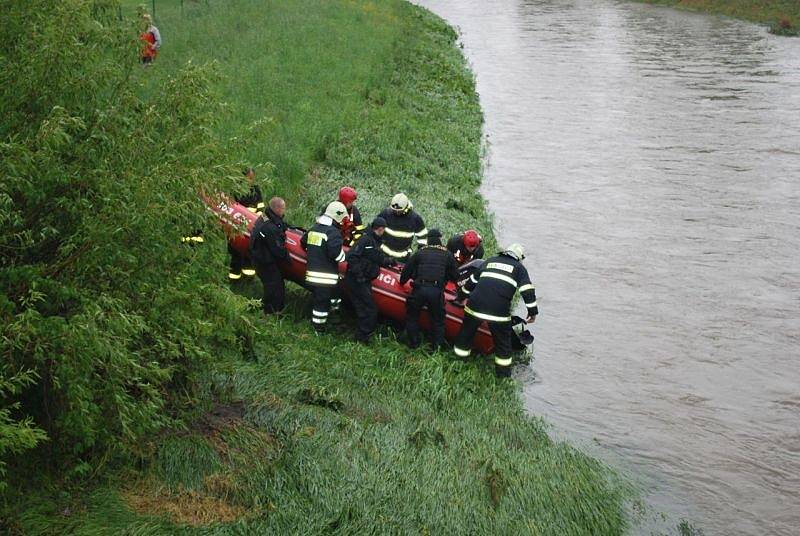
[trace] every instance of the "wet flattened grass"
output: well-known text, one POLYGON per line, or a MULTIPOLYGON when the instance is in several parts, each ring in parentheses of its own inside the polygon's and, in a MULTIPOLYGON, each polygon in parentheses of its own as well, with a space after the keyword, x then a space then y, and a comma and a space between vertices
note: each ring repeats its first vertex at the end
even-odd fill
POLYGON ((264 319, 265 338, 257 341, 254 361, 226 365, 217 378, 217 390, 242 408, 239 416, 219 423, 207 414, 185 431, 175 431, 158 440, 142 471, 116 478, 81 501, 70 518, 57 515, 51 529, 69 528, 75 534, 96 534, 110 531, 137 534, 345 533, 570 534, 621 534, 627 525, 622 506, 628 491, 605 466, 566 445, 550 440, 541 421, 525 415, 516 388, 493 380, 490 360, 462 363, 443 353, 412 353, 387 334, 382 342, 366 348, 335 333, 317 337, 307 321, 305 292, 292 288, 292 307, 283 316, 264 319))
MULTIPOLYGON (((605 465, 547 437, 545 423, 524 413, 517 385, 496 382, 490 360, 456 361, 447 353, 412 352, 398 343, 392 331, 384 330, 370 347, 351 342, 352 324, 335 318, 328 335, 316 336, 309 323, 310 299, 305 291, 290 284, 287 312, 264 319, 254 310, 254 332, 242 362, 220 362, 213 395, 219 404, 185 427, 154 439, 133 466, 124 465, 93 491, 75 489, 31 504, 15 525, 27 533, 126 534, 361 533, 466 534, 621 534, 628 525, 624 505, 631 492, 605 465)), ((399 1, 231 1, 223 11, 215 1, 188 3, 179 21, 176 3, 159 2, 163 31, 176 48, 163 48, 156 76, 166 76, 171 65, 216 58, 223 74, 220 89, 238 122, 227 123, 222 132, 233 137, 267 117, 269 126, 249 131, 259 141, 237 157, 257 162, 273 161, 269 192, 284 192, 290 203, 290 221, 308 223, 323 199, 330 199, 342 183, 355 185, 364 217, 377 213, 399 189, 407 192, 431 227, 438 226, 447 233, 477 227, 494 249, 491 223, 477 192, 481 175, 481 113, 472 77, 455 43, 455 32, 431 13, 399 1), (277 32, 271 40, 246 30, 259 24, 277 32)), ((247 282, 236 289, 241 296, 258 297, 259 284, 247 282)))

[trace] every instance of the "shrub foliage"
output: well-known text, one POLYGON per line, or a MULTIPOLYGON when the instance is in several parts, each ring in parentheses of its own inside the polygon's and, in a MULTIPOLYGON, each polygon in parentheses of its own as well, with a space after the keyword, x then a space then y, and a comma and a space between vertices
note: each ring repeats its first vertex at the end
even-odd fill
MULTIPOLYGON (((215 280, 221 272, 223 247, 193 248, 180 244, 181 235, 213 224, 197 197, 201 189, 230 191, 236 172, 223 164, 221 146, 213 136, 218 101, 210 90, 214 70, 190 64, 157 82, 138 62, 137 30, 132 21, 119 20, 116 6, 107 0, 3 0, 0 18, 0 139, 0 308, 0 460, 48 438, 50 459, 65 460, 86 471, 91 461, 154 431, 200 397, 211 361, 238 351, 240 332, 247 324, 242 304, 215 280)), ((221 237, 209 232, 206 240, 221 242, 221 237)))

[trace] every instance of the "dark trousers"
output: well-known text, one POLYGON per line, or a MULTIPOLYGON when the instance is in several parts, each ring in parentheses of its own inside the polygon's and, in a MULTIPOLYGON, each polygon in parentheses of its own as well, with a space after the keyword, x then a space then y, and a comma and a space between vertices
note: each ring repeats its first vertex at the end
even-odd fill
MULTIPOLYGON (((506 322, 489 322, 487 323, 493 338, 494 343, 495 363, 495 372, 498 377, 511 377, 511 371, 512 339, 513 333, 510 321, 506 322)), ((483 321, 468 313, 465 313, 461 330, 455 340, 454 345, 456 353, 460 355, 459 351, 468 351, 472 346, 475 334, 483 321)))
POLYGON ((263 288, 262 307, 265 314, 268 314, 282 311, 285 306, 285 283, 282 275, 276 263, 271 263, 255 266, 258 276, 262 283, 263 288))
POLYGON ((340 300, 337 286, 309 285, 308 286, 312 293, 312 323, 315 330, 319 332, 325 331, 329 314, 333 306, 339 305, 340 300))
POLYGON ((228 251, 230 255, 230 260, 229 279, 234 280, 239 280, 242 274, 250 276, 254 275, 253 267, 249 257, 241 255, 229 242, 228 245, 228 251))
POLYGON ((241 272, 244 265, 244 260, 241 254, 228 243, 228 251, 230 255, 230 259, 229 278, 233 280, 239 279, 241 276, 241 272))
POLYGON ((429 285, 415 285, 413 290, 406 303, 406 325, 409 347, 416 348, 422 341, 419 323, 419 317, 423 307, 427 308, 431 321, 431 328, 432 342, 434 349, 440 349, 444 344, 445 322, 445 310, 443 289, 437 286, 429 285))
POLYGON ((369 341, 370 337, 375 330, 377 325, 378 315, 378 309, 371 292, 371 281, 366 280, 360 281, 349 275, 344 279, 350 294, 350 300, 355 310, 357 321, 356 339, 360 341, 365 342, 369 341))

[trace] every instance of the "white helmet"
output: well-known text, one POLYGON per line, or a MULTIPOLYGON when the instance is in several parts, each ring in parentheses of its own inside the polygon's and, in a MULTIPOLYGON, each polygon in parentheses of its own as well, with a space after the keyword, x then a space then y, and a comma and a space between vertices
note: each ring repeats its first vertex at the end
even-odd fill
POLYGON ((392 199, 390 204, 390 208, 394 211, 400 213, 406 212, 412 208, 412 206, 408 198, 405 194, 401 192, 394 195, 392 199))
POLYGON ((521 261, 525 258, 524 249, 522 245, 518 243, 514 243, 509 246, 503 253, 512 257, 519 261, 521 261))
POLYGON ((345 217, 349 216, 348 215, 347 209, 344 204, 338 201, 334 201, 329 204, 326 209, 324 214, 334 220, 337 224, 341 224, 345 217))

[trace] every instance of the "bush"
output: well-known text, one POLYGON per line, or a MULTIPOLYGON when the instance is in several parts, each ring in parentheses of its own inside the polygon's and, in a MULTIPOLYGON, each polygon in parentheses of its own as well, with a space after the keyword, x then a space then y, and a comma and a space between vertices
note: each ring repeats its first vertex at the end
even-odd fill
MULTIPOLYGON (((0 408, 0 491, 4 490, 6 484, 3 480, 5 473, 5 464, 2 458, 7 454, 18 454, 35 446, 47 437, 43 431, 33 426, 32 419, 28 417, 21 419, 12 417, 12 412, 19 409, 19 402, 0 408)), ((35 374, 29 370, 11 372, 5 364, 0 370, 0 399, 18 393, 21 389, 35 381, 35 374)))
POLYGON ((28 448, 49 436, 51 453, 85 468, 94 455, 113 453, 170 421, 180 408, 192 406, 207 387, 206 379, 214 358, 238 353, 239 331, 247 327, 242 301, 216 283, 223 259, 222 237, 206 232, 212 247, 194 249, 180 244, 180 235, 213 225, 197 196, 201 189, 231 191, 239 168, 224 167, 220 145, 211 133, 219 112, 210 88, 212 69, 189 64, 164 82, 154 81, 138 63, 137 28, 117 18, 117 7, 107 0, 7 0, 0 16, 1 35, 15 37, 0 41, 0 177, 0 353, 5 364, 0 383, 0 456, 28 448))

